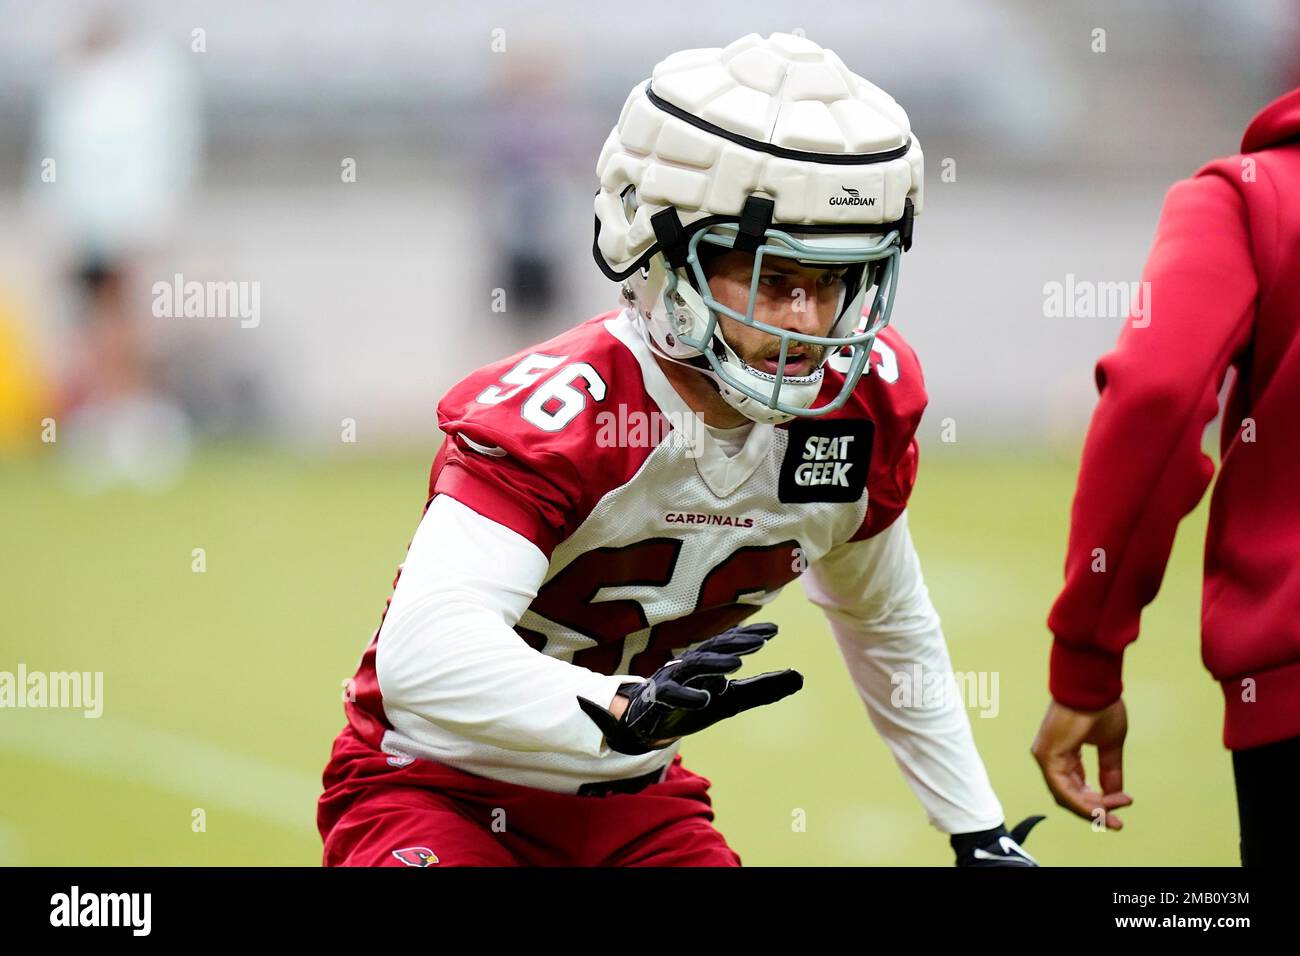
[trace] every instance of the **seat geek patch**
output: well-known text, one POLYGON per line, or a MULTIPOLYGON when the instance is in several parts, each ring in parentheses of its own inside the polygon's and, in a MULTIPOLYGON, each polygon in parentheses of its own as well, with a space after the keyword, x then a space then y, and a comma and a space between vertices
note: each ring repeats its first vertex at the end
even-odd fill
POLYGON ((781 468, 778 487, 779 500, 786 503, 838 502, 856 502, 864 491, 871 455, 874 432, 874 422, 859 419, 821 421, 795 420, 786 427, 789 442, 781 468))

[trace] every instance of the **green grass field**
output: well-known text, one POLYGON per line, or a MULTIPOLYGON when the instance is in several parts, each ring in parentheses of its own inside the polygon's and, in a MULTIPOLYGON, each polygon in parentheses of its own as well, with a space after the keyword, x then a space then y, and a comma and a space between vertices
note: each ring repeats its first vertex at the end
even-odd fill
MULTIPOLYGON (((54 469, 38 462, 0 467, 5 539, 0 554, 0 671, 104 671, 104 712, 100 720, 58 710, 0 710, 0 865, 315 865, 320 859, 313 812, 321 768, 342 718, 340 692, 384 606, 392 577, 421 512, 430 451, 366 458, 349 453, 310 460, 251 450, 206 451, 179 488, 159 496, 120 492, 87 499, 61 489, 54 469), (205 551, 206 572, 191 570, 195 548, 205 551), (201 808, 206 829, 192 823, 201 808)), ((1074 458, 989 454, 974 457, 925 454, 912 509, 913 530, 957 670, 997 672, 1001 710, 991 719, 971 711, 974 732, 1011 823, 1035 811, 1049 814, 1027 845, 1046 865, 1235 865, 1237 833, 1229 756, 1220 744, 1221 695, 1199 662, 1199 575, 1204 507, 1182 529, 1164 588, 1126 662, 1130 729, 1125 784, 1135 799, 1122 833, 1098 833, 1052 804, 1027 749, 1046 704, 1047 610, 1060 581, 1074 458)), ((782 634, 746 672, 792 665, 805 672, 805 690, 779 705, 741 716, 686 742, 686 765, 711 779, 717 824, 748 865, 950 864, 946 839, 930 827, 865 716, 823 620, 794 584, 773 607, 782 634), (799 809, 807 825, 800 833, 791 825, 799 809)))

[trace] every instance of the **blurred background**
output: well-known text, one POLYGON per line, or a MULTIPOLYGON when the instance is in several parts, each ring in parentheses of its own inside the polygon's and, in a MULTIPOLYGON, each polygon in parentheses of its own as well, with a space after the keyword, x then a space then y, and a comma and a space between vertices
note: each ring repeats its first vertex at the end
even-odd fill
MULTIPOLYGON (((1050 284, 1137 282, 1166 188, 1214 157, 1235 152, 1248 119, 1300 79, 1300 5, 1292 0, 1151 0, 1140 5, 919 0, 806 6, 776 2, 657 3, 653 12, 580 3, 258 2, 0 2, 0 671, 102 671, 104 714, 0 708, 0 864, 317 864, 314 806, 320 772, 343 716, 339 695, 376 623, 423 505, 441 392, 471 370, 618 304, 590 257, 595 157, 630 88, 675 49, 724 45, 746 33, 803 32, 899 99, 927 156, 925 208, 903 268, 894 322, 921 354, 930 395, 912 525, 957 668, 999 674, 999 713, 971 721, 1009 818, 1051 810, 1029 849, 1051 864, 1235 864, 1237 836, 1229 757, 1220 744, 1221 694, 1199 664, 1198 617, 1203 510, 1181 529, 1169 577, 1126 664, 1131 726, 1126 785, 1136 799, 1123 832, 1099 834, 1053 807, 1027 750, 1046 700, 1047 610, 1059 586, 1074 466, 1095 393, 1091 366, 1119 335, 1123 313, 1057 315, 1045 304, 1050 284), (219 297, 189 310, 190 282, 219 297)), ((747 864, 947 864, 951 858, 871 731, 826 629, 795 588, 775 605, 789 660, 808 675, 810 693, 712 730, 682 749, 688 765, 713 780, 717 822, 747 864)))

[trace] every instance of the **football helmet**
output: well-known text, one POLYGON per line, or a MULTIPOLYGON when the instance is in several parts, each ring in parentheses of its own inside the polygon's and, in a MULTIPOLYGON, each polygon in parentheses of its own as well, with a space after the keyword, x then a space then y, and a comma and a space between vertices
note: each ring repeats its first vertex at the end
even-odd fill
POLYGON ((622 283, 623 296, 655 353, 712 377, 725 401, 752 420, 771 424, 827 414, 843 406, 864 371, 877 333, 891 320, 901 255, 911 244, 913 217, 921 211, 923 156, 905 113, 889 95, 847 69, 837 55, 800 36, 777 33, 765 39, 753 33, 723 48, 687 50, 671 55, 632 91, 597 160, 594 256, 605 276, 622 283), (807 266, 844 270, 834 325, 822 336, 785 329, 754 318, 764 257, 786 257, 807 266), (754 254, 748 304, 743 312, 718 301, 710 290, 705 267, 708 256, 730 250, 754 254), (775 337, 780 349, 775 373, 756 368, 742 360, 722 334, 720 315, 775 337), (820 348, 820 362, 805 375, 785 375, 787 352, 795 342, 820 348), (815 409, 827 360, 846 373, 838 393, 815 409))

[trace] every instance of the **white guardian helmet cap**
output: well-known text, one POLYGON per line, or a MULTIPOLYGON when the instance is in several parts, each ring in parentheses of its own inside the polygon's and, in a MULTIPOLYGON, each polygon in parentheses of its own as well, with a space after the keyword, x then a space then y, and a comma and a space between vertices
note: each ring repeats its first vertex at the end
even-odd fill
POLYGON ((623 283, 623 295, 656 353, 712 376, 726 402, 754 421, 773 423, 828 414, 844 405, 864 370, 875 338, 891 317, 902 251, 910 249, 913 217, 922 210, 923 156, 905 112, 887 93, 850 71, 836 54, 800 36, 776 33, 765 39, 752 33, 723 48, 686 50, 667 57, 631 92, 596 164, 600 187, 595 199, 595 260, 607 277, 623 283), (810 266, 847 270, 835 322, 825 337, 787 330, 754 319, 759 277, 765 256, 785 257, 810 266), (728 250, 754 253, 747 310, 730 309, 711 294, 701 259, 728 250), (780 351, 775 374, 747 365, 724 338, 718 321, 720 314, 779 339, 780 351), (821 347, 821 362, 808 375, 785 376, 787 352, 792 341, 821 347), (827 404, 811 408, 821 390, 825 363, 833 357, 846 372, 842 389, 827 404))

